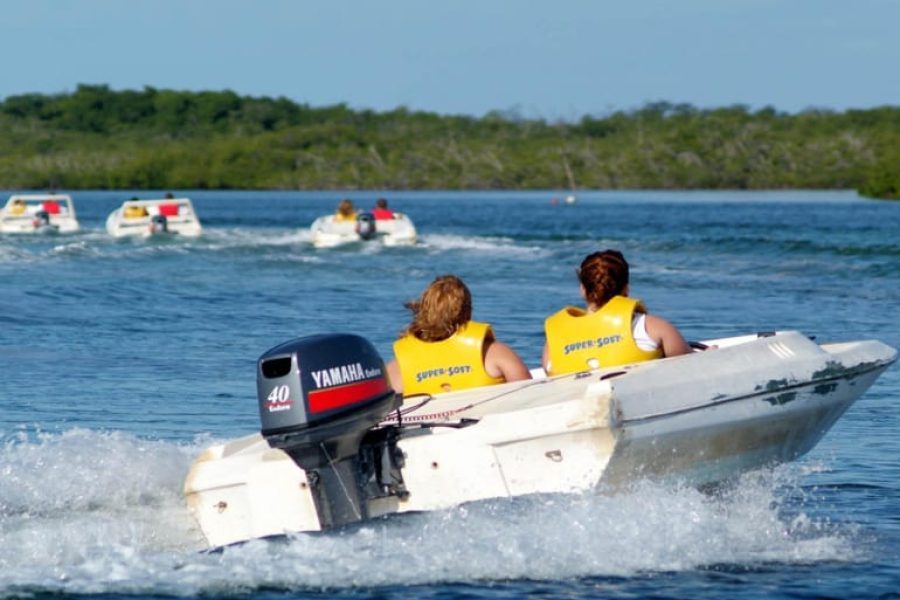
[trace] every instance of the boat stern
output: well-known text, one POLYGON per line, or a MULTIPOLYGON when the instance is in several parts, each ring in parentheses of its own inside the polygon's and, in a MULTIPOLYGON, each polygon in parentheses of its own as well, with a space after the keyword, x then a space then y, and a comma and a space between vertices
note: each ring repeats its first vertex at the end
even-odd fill
POLYGON ((251 539, 283 535, 295 531, 316 531, 320 529, 318 517, 306 475, 285 452, 271 448, 261 435, 256 434, 207 448, 192 464, 184 484, 184 492, 188 508, 211 547, 219 547, 251 539))

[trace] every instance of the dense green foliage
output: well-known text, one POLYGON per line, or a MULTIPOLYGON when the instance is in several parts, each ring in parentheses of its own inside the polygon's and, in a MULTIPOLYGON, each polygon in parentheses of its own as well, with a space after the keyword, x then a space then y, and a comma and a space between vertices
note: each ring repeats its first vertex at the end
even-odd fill
POLYGON ((0 187, 77 189, 130 188, 177 189, 211 188, 278 189, 559 189, 574 186, 591 189, 626 188, 692 189, 705 188, 858 188, 873 196, 900 197, 900 108, 890 107, 842 112, 811 110, 795 115, 738 106, 708 110, 666 103, 649 104, 638 110, 582 119, 575 123, 554 123, 495 112, 480 118, 414 112, 401 108, 389 112, 355 111, 343 105, 314 108, 285 99, 243 97, 231 92, 185 92, 147 88, 142 91, 114 91, 105 86, 81 85, 73 94, 8 96, 0 105, 0 187))

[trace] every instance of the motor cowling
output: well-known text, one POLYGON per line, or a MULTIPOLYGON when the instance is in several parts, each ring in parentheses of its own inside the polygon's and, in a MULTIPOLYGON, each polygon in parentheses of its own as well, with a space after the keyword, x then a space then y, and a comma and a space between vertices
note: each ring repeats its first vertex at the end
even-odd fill
POLYGON ((50 214, 45 210, 41 210, 36 212, 33 220, 33 224, 35 228, 47 227, 51 224, 50 218, 50 214))
POLYGON ((394 475, 373 464, 373 451, 392 456, 394 437, 382 434, 364 443, 363 438, 389 413, 399 407, 402 399, 393 390, 387 377, 384 362, 371 344, 360 336, 349 334, 329 334, 298 338, 272 348, 259 358, 257 380, 259 409, 263 435, 271 447, 283 450, 305 471, 322 529, 358 521, 367 517, 367 500, 372 479, 383 482, 394 475))
POLYGON ((360 238, 367 241, 373 239, 377 234, 376 222, 373 214, 368 212, 364 212, 357 215, 356 231, 360 238))
MULTIPOLYGON (((383 360, 372 345, 362 337, 351 334, 323 334, 294 339, 269 350, 258 359, 257 387, 262 433, 273 447, 286 448, 309 445, 363 433, 399 406, 400 399, 393 390, 387 377, 383 360)), ((341 456, 347 455, 343 448, 339 448, 341 456)))
POLYGON ((151 220, 150 229, 152 233, 168 233, 168 218, 164 215, 152 215, 151 220))

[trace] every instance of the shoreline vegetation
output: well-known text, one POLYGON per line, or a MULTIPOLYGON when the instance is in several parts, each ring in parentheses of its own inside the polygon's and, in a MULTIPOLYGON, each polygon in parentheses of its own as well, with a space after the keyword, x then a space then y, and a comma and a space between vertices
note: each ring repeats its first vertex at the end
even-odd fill
POLYGON ((430 189, 458 190, 491 189, 854 189, 869 197, 900 199, 900 106, 838 112, 814 108, 792 115, 769 107, 753 111, 742 105, 702 110, 687 104, 649 103, 638 109, 584 117, 572 123, 522 118, 514 112, 493 112, 479 118, 414 111, 401 107, 391 111, 352 110, 343 104, 315 108, 283 98, 240 96, 230 91, 184 92, 146 87, 140 91, 114 91, 105 85, 81 85, 73 93, 15 95, 0 101, 0 187, 10 189, 279 189, 283 190, 430 189))

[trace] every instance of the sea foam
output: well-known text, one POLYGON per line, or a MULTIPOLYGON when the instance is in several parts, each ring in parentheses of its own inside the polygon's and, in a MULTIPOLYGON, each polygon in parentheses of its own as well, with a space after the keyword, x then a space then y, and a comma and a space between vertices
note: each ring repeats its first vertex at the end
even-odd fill
POLYGON ((814 500, 807 499, 798 484, 804 474, 798 465, 747 475, 734 486, 712 495, 689 488, 639 482, 621 494, 547 495, 479 502, 439 512, 394 516, 324 534, 294 534, 281 541, 256 541, 206 554, 203 539, 182 501, 181 486, 192 459, 212 439, 186 444, 149 440, 122 433, 77 429, 58 434, 9 434, 0 439, 0 597, 19 592, 88 593, 209 594, 230 590, 340 588, 482 580, 551 579, 596 576, 627 576, 645 572, 689 570, 709 565, 852 560, 864 552, 852 526, 816 521, 814 500))

